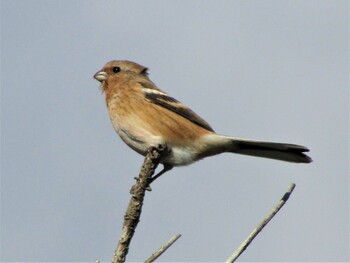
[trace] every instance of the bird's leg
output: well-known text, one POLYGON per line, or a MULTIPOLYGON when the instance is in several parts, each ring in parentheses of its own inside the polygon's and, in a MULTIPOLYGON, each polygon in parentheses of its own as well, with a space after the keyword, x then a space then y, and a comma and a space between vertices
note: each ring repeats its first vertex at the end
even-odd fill
POLYGON ((166 172, 171 170, 174 167, 168 164, 163 164, 163 170, 162 170, 158 173, 152 177, 151 176, 150 181, 149 185, 150 184, 166 172))
MULTIPOLYGON (((162 175, 166 172, 172 169, 173 167, 172 165, 168 164, 163 164, 163 170, 162 170, 158 173, 150 178, 149 178, 148 182, 148 186, 146 190, 148 191, 152 191, 152 189, 150 185, 153 182, 162 175)), ((156 151, 158 151, 160 153, 166 151, 169 153, 170 151, 167 146, 165 142, 164 144, 160 144, 156 147, 154 147, 156 151)), ((149 149, 152 151, 152 148, 149 149)))

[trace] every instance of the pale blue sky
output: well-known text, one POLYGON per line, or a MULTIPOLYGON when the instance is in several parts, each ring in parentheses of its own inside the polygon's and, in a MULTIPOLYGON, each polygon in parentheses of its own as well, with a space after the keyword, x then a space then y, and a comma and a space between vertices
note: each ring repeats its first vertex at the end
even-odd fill
POLYGON ((289 202, 241 257, 239 261, 349 261, 349 12, 348 1, 76 1, 36 1, 1 0, 1 261, 8 261, 110 261, 119 237, 124 213, 130 196, 129 191, 144 159, 125 145, 114 131, 107 115, 104 99, 93 76, 108 60, 126 59, 135 61, 150 68, 150 78, 161 88, 199 113, 219 133, 247 138, 295 143, 308 146, 314 163, 300 165, 250 157, 226 154, 206 159, 188 167, 174 169, 155 182, 152 193, 147 193, 141 220, 133 240, 128 257, 128 261, 143 261, 176 232, 183 235, 172 248, 161 257, 160 261, 225 261, 279 199, 292 181, 296 183, 296 188, 289 202))

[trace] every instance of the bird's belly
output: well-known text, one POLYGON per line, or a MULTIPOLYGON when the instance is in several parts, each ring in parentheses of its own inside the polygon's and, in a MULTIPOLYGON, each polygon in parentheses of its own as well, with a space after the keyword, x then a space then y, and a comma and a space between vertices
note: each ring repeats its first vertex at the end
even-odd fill
POLYGON ((117 114, 110 114, 111 119, 115 130, 121 138, 127 145, 140 154, 145 156, 147 154, 147 150, 151 147, 156 147, 161 144, 166 144, 169 153, 164 153, 160 162, 164 164, 168 164, 172 166, 182 166, 190 164, 199 159, 198 154, 198 146, 193 134, 196 134, 185 130, 186 127, 181 127, 181 129, 173 129, 172 127, 179 124, 175 123, 171 123, 171 125, 166 123, 159 126, 152 125, 152 122, 145 122, 145 120, 136 115, 130 115, 126 118, 117 114))
POLYGON ((160 137, 147 134, 137 133, 139 134, 134 134, 128 131, 121 128, 117 129, 116 130, 116 131, 123 141, 130 147, 137 152, 142 155, 146 155, 147 151, 149 147, 158 145, 162 143, 163 143, 160 137))
POLYGON ((161 159, 161 163, 168 164, 172 166, 183 166, 188 165, 198 160, 197 155, 197 153, 190 147, 185 146, 181 146, 169 145, 169 153, 166 155, 161 159))
POLYGON ((161 144, 166 144, 168 148, 168 153, 163 154, 163 156, 160 162, 164 164, 168 164, 172 166, 182 166, 190 164, 197 160, 197 154, 192 147, 180 145, 173 145, 168 142, 164 141, 158 136, 147 135, 146 138, 141 138, 144 136, 138 136, 127 131, 122 129, 118 129, 117 132, 121 138, 127 145, 140 154, 145 156, 148 149, 152 146, 156 147, 161 144))
POLYGON ((182 146, 172 145, 167 142, 163 141, 160 137, 156 136, 152 136, 148 135, 147 140, 136 136, 120 128, 117 132, 121 138, 127 145, 140 154, 145 156, 148 149, 152 146, 156 147, 160 144, 166 144, 168 148, 168 153, 163 154, 163 157, 160 162, 164 164, 169 164, 172 166, 182 166, 190 164, 197 160, 197 155, 195 151, 190 147, 186 146, 182 146))

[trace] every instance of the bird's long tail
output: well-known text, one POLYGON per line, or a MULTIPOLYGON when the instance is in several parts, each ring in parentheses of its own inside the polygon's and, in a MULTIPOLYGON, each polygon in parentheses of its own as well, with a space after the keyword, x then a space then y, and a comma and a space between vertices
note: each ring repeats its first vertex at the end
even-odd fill
POLYGON ((304 153, 309 151, 309 149, 303 146, 293 144, 283 143, 269 142, 250 140, 226 136, 215 134, 213 138, 213 143, 215 140, 215 144, 219 146, 213 154, 216 154, 222 152, 230 152, 240 154, 260 157, 279 160, 290 162, 299 163, 308 163, 313 162, 311 158, 304 153))

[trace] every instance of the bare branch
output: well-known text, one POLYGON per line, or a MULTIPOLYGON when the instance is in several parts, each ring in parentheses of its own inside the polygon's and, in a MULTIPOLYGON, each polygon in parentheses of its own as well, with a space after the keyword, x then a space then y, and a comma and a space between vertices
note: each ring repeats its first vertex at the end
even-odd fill
POLYGON ((118 263, 125 262, 131 240, 134 234, 141 215, 145 191, 150 189, 149 184, 150 186, 151 179, 159 163, 160 158, 162 153, 168 149, 165 145, 159 145, 158 148, 153 148, 149 149, 147 154, 145 157, 144 162, 141 168, 140 173, 138 178, 136 178, 136 183, 132 187, 130 191, 131 197, 127 210, 124 216, 124 220, 121 237, 120 238, 112 259, 112 263, 118 263))
POLYGON ((149 263, 153 262, 160 256, 174 243, 181 237, 181 234, 176 234, 178 235, 173 236, 169 241, 162 246, 145 261, 145 263, 149 263))
POLYGON ((253 231, 248 237, 240 246, 230 257, 226 262, 227 263, 231 263, 233 262, 241 255, 254 239, 262 230, 268 223, 279 211, 282 208, 289 198, 295 187, 295 183, 292 183, 289 187, 287 191, 278 203, 268 215, 253 231))

